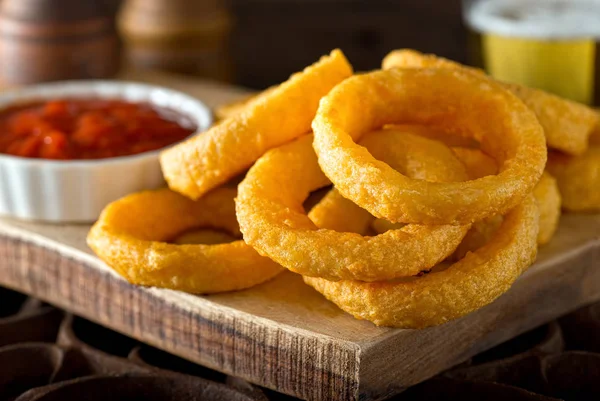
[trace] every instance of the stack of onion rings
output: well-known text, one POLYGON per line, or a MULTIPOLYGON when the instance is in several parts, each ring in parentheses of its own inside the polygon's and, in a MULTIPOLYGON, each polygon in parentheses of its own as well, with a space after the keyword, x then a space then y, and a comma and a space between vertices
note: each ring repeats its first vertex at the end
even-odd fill
POLYGON ((562 195, 565 210, 600 210, 600 127, 598 115, 589 108, 534 89, 493 81, 482 72, 443 59, 406 50, 393 51, 383 62, 384 70, 352 76, 352 68, 337 49, 283 84, 216 110, 221 121, 207 132, 161 153, 162 170, 171 189, 135 193, 108 206, 90 232, 87 241, 97 255, 130 282, 197 293, 209 293, 244 289, 271 279, 285 268, 304 276, 304 281, 353 316, 387 326, 419 328, 440 324, 474 311, 501 296, 534 261, 538 246, 549 241, 558 227, 562 195), (316 189, 325 194, 307 213, 307 200, 316 189), (250 167, 233 200, 238 176, 250 167), (552 149, 546 173, 547 142, 552 149))
MULTIPOLYGON (((542 129, 532 113, 519 100, 496 84, 476 75, 445 69, 431 70, 396 70, 366 74, 345 80, 324 98, 313 122, 314 144, 321 169, 317 167, 308 136, 266 153, 250 170, 240 185, 236 208, 241 230, 247 243, 290 270, 302 273, 306 282, 355 317, 368 319, 377 324, 416 328, 439 324, 463 315, 492 301, 508 289, 512 283, 535 259, 540 214, 531 192, 542 174, 546 158, 546 148, 542 129), (464 136, 471 135, 503 166, 498 174, 470 180, 464 172, 457 183, 440 183, 408 178, 375 157, 376 147, 363 147, 353 142, 374 127, 406 122, 438 126, 453 123, 452 129, 464 136), (408 256, 430 257, 433 251, 404 253, 416 246, 408 239, 391 237, 397 233, 423 232, 425 226, 431 229, 427 236, 417 236, 422 242, 432 244, 435 230, 461 226, 452 224, 467 223, 503 213, 507 215, 491 240, 444 271, 432 273, 421 278, 405 278, 418 273, 406 263, 415 263, 408 256), (351 228, 348 224, 339 225, 341 214, 324 214, 321 209, 337 204, 347 204, 342 209, 360 217, 356 230, 363 232, 367 218, 358 205, 378 217, 407 225, 370 238, 350 232, 333 231, 351 228), (335 189, 311 212, 312 222, 306 216, 302 204, 310 192, 328 184, 323 171, 334 181, 335 189), (477 185, 490 185, 505 196, 503 202, 482 205, 477 185), (478 89, 467 98, 476 96, 488 112, 478 117, 470 113, 463 90, 478 89), (421 93, 423 87, 442 87, 447 90, 430 97, 421 93), (426 208, 404 208, 407 203, 416 204, 414 197, 424 201, 426 208), (427 204, 428 197, 440 197, 439 205, 427 204), (404 188, 408 188, 404 197, 395 198, 404 188), (339 193, 356 204, 353 208, 339 193), (318 243, 328 243, 327 249, 320 248, 318 243), (456 208, 462 201, 464 209, 456 208)), ((397 138, 397 148, 384 144, 380 155, 402 164, 402 157, 413 153, 397 138)), ((422 173, 426 159, 416 156, 418 170, 422 173)), ((448 155, 455 160, 456 154, 446 147, 448 155)), ((439 246, 449 241, 439 239, 434 243, 439 246)), ((371 138, 385 137, 379 133, 371 138)))

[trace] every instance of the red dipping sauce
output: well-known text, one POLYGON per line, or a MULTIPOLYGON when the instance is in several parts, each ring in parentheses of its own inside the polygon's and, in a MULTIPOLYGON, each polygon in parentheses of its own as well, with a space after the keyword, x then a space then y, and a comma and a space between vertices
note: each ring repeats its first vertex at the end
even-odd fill
POLYGON ((22 157, 64 160, 98 159, 132 155, 159 149, 183 140, 196 131, 197 127, 191 119, 171 110, 158 108, 147 103, 132 103, 120 100, 88 99, 61 99, 63 100, 42 101, 23 104, 0 110, 0 153, 22 157))

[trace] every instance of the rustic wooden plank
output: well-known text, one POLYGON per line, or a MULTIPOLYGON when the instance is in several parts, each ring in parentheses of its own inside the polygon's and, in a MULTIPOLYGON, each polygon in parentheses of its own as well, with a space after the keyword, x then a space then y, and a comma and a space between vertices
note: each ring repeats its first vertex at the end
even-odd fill
MULTIPOLYGON (((541 250, 537 263, 519 279, 513 288, 496 302, 468 316, 445 325, 420 331, 379 328, 366 321, 359 321, 344 313, 302 282, 301 277, 287 272, 266 283, 245 291, 207 296, 197 296, 165 290, 132 286, 116 275, 90 252, 85 243, 87 225, 46 225, 1 218, 0 223, 0 284, 28 293, 101 324, 167 351, 226 373, 239 376, 258 384, 306 399, 333 400, 376 400, 398 392, 464 360, 479 352, 583 305, 600 299, 600 215, 566 215, 554 240, 541 250)), ((244 91, 213 84, 184 81, 151 73, 137 74, 133 78, 175 86, 203 99, 212 106, 239 96, 244 91)))

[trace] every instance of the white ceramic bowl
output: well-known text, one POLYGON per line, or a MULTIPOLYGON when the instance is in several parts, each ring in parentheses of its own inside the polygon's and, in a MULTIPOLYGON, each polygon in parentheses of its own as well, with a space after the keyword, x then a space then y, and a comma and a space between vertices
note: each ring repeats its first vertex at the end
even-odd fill
MULTIPOLYGON (((156 188, 164 184, 158 158, 160 150, 130 156, 93 160, 59 161, 18 157, 0 154, 0 214, 24 219, 54 222, 89 222, 97 219, 102 209, 110 202, 136 191, 156 188)), ((202 102, 179 92, 151 85, 114 81, 67 81, 32 86, 0 93, 0 109, 24 102, 61 98, 95 98, 118 99, 134 102, 144 102, 178 112, 192 119, 198 127, 198 133, 205 130, 212 124, 212 115, 209 108, 202 102)))

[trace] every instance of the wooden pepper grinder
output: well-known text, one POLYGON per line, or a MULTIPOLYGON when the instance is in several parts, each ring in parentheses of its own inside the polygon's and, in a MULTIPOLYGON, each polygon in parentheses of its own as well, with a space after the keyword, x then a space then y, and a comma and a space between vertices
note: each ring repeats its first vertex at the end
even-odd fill
POLYGON ((120 0, 3 0, 0 4, 0 82, 6 85, 36 83, 34 82, 70 79, 103 78, 114 76, 119 68, 120 60, 120 47, 116 29, 116 15, 120 0))
POLYGON ((231 80, 232 63, 229 56, 229 38, 232 24, 230 15, 222 0, 125 0, 119 18, 119 28, 124 41, 127 64, 137 68, 157 69, 227 81, 231 80))

